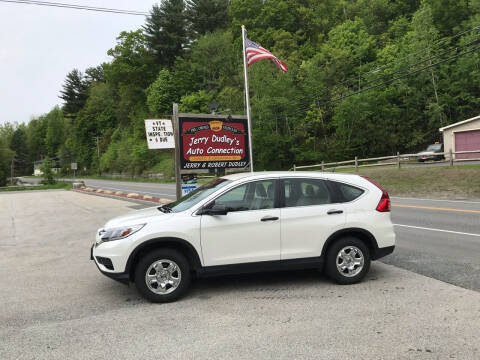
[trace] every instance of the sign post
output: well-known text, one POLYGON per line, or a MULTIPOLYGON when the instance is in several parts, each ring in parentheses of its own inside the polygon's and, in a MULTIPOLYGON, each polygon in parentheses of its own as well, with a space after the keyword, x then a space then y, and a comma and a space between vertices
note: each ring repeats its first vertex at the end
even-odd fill
POLYGON ((74 172, 74 180, 76 177, 77 164, 76 162, 72 162, 71 164, 71 168, 74 172))
POLYGON ((178 104, 174 103, 173 106, 173 117, 174 129, 175 151, 175 169, 176 191, 176 199, 179 200, 182 196, 181 182, 180 163, 180 130, 179 123, 178 108, 178 104))

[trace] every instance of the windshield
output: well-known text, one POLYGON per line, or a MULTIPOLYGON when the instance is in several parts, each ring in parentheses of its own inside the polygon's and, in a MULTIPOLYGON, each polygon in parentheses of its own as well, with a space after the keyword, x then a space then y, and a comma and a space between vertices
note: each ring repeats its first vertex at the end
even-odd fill
POLYGON ((176 201, 163 206, 163 208, 166 208, 173 212, 180 212, 188 209, 195 205, 219 189, 232 182, 228 180, 222 178, 218 178, 200 187, 186 195, 180 199, 176 201))
POLYGON ((439 151, 441 150, 441 146, 443 145, 440 144, 432 144, 431 146, 430 144, 426 150, 427 151, 439 151))

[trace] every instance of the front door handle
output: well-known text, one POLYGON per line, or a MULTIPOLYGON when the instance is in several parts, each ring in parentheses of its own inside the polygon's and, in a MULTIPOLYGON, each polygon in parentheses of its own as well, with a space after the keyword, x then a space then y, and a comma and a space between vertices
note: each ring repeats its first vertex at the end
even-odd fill
POLYGON ((266 216, 262 218, 261 219, 262 222, 269 221, 275 221, 279 219, 279 217, 266 216))
POLYGON ((334 209, 327 211, 328 216, 329 215, 338 214, 342 214, 343 212, 343 210, 339 210, 334 209))

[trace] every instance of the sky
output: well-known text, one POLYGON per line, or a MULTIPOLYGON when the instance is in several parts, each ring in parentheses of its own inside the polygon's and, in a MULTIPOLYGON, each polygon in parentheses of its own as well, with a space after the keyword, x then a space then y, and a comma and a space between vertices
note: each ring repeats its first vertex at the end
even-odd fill
MULTIPOLYGON (((58 96, 67 73, 76 68, 83 72, 87 67, 96 66, 110 59, 106 52, 116 44, 116 38, 122 30, 138 30, 144 23, 145 17, 49 7, 0 2, 0 123, 28 122, 32 116, 37 116, 47 112, 56 105, 63 102, 58 96)), ((159 0, 49 0, 49 1, 128 10, 147 11, 159 0)))

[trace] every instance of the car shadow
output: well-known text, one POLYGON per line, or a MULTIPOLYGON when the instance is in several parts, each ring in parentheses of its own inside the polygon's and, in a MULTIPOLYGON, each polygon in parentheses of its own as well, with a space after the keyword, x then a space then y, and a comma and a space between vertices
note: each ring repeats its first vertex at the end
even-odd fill
POLYGON ((326 284, 331 283, 319 270, 295 270, 293 271, 274 271, 270 272, 254 273, 231 275, 222 275, 218 276, 193 279, 190 293, 190 296, 198 296, 244 289, 244 290, 261 289, 267 288, 273 290, 300 287, 304 288, 310 286, 318 286, 319 283, 326 284))

